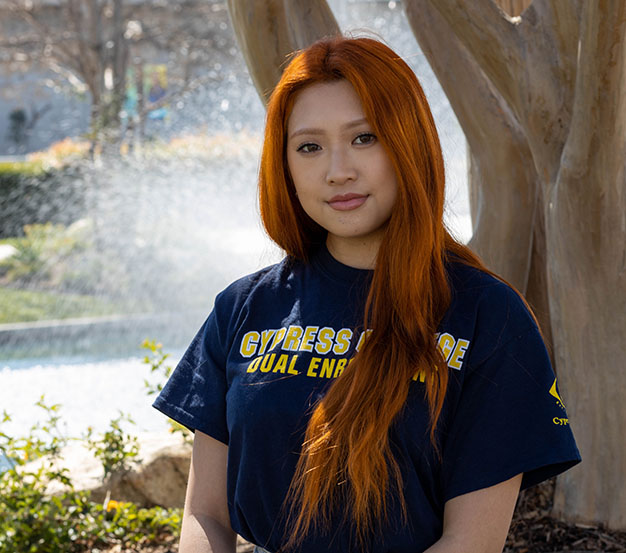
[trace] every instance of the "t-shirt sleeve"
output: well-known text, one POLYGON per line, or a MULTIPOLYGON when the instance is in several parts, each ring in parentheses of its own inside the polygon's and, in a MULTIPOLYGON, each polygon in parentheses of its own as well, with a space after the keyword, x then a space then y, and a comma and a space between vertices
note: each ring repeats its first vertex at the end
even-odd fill
POLYGON ((445 500, 502 482, 523 472, 522 490, 566 470, 579 462, 580 458, 544 343, 536 325, 512 337, 467 374, 443 448, 443 483, 445 500))
POLYGON ((227 390, 226 367, 226 355, 223 349, 221 336, 215 308, 197 334, 186 351, 161 392, 152 405, 175 421, 192 430, 198 430, 228 445, 229 438, 226 420, 226 394, 227 390))

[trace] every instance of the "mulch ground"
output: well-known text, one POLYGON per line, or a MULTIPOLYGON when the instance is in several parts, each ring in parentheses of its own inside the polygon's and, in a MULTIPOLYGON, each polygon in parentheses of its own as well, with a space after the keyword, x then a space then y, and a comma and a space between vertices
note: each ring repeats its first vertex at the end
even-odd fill
MULTIPOLYGON (((554 490, 554 481, 548 481, 520 494, 505 548, 504 553, 619 553, 626 553, 626 533, 607 530, 600 527, 567 523, 555 519, 549 516, 554 490)), ((178 547, 174 541, 149 548, 142 548, 141 553, 177 553, 178 547)), ((248 553, 253 550, 253 546, 239 539, 236 553, 248 553)), ((112 548, 101 553, 138 553, 135 551, 112 548)))
POLYGON ((525 491, 520 494, 505 548, 504 553, 559 553, 563 552, 576 553, 588 552, 603 553, 626 553, 626 532, 611 531, 601 527, 578 524, 568 523, 549 517, 554 491, 554 479, 525 491))

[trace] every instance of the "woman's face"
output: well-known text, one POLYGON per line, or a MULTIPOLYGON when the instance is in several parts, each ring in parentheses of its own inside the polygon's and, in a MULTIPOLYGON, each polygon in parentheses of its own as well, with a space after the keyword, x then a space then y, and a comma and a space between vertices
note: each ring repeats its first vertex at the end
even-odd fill
POLYGON ((328 232, 327 245, 334 257, 350 266, 372 268, 387 223, 391 215, 397 193, 396 176, 390 160, 366 118, 359 98, 351 84, 346 79, 311 85, 298 93, 288 122, 287 133, 287 160, 289 169, 300 203, 307 214, 328 232))

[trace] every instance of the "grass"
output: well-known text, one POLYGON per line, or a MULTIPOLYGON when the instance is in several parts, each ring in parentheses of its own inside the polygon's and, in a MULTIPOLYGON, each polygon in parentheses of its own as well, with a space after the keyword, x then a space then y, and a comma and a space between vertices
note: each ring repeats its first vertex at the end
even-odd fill
POLYGON ((107 315, 128 312, 128 306, 102 299, 78 294, 65 294, 40 291, 28 291, 5 287, 0 287, 0 324, 80 317, 107 315))

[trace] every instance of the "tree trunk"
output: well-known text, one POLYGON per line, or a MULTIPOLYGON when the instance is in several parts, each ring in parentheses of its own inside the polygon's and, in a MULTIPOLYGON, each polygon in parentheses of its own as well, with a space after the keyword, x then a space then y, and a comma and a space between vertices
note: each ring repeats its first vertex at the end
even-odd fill
POLYGON ((104 78, 103 48, 104 50, 102 22, 101 20, 102 12, 96 0, 90 0, 84 3, 73 2, 75 6, 72 12, 74 27, 81 37, 81 45, 84 49, 84 56, 79 56, 81 67, 81 71, 92 97, 90 124, 90 132, 92 143, 91 152, 100 144, 100 133, 106 109, 104 78))
POLYGON ((120 143, 122 138, 120 124, 121 126, 120 115, 126 94, 126 84, 129 55, 129 48, 127 39, 125 37, 125 31, 126 21, 124 17, 122 0, 114 0, 113 7, 113 23, 112 36, 113 44, 112 63, 113 85, 110 102, 109 117, 108 124, 116 135, 116 142, 120 143))
POLYGON ((144 144, 146 135, 146 122, 145 107, 146 101, 144 91, 144 78, 143 59, 140 59, 135 65, 135 73, 137 96, 137 127, 136 131, 138 151, 140 151, 144 144))
MULTIPOLYGON (((552 338, 545 267, 545 235, 542 209, 540 180, 534 165, 526 137, 519 123, 502 97, 432 3, 428 0, 420 0, 406 3, 406 12, 409 23, 422 49, 447 96, 468 141, 469 182, 473 227, 473 235, 469 245, 483 259, 487 266, 525 294, 537 317, 550 350, 552 338), (447 47, 440 46, 441 37, 445 37, 447 47)), ((503 7, 514 10, 510 15, 517 15, 529 7, 530 0, 509 2, 503 7)))
POLYGON ((550 305, 554 320, 555 352, 562 385, 567 389, 568 407, 584 460, 583 466, 568 473, 557 482, 555 501, 558 512, 580 519, 606 523, 610 528, 626 528, 626 447, 624 437, 626 416, 626 190, 626 3, 620 0, 598 0, 585 3, 582 21, 580 60, 570 133, 564 149, 556 183, 548 188, 548 201, 546 207, 550 305))
POLYGON ((531 4, 532 0, 495 0, 496 4, 509 15, 513 17, 520 16, 531 4))
MULTIPOLYGON (((415 11, 423 18, 425 6, 436 9, 449 25, 448 33, 438 34, 439 42, 430 48, 448 76, 441 79, 443 86, 469 70, 465 59, 456 64, 447 59, 453 34, 483 71, 519 125, 529 155, 525 162, 536 170, 537 207, 532 227, 532 252, 527 292, 539 314, 548 307, 552 323, 554 359, 584 462, 558 480, 555 498, 555 511, 566 518, 604 524, 616 529, 626 527, 626 487, 619 485, 626 476, 626 454, 621 429, 626 422, 626 404, 620 396, 626 389, 626 373, 621 367, 626 354, 625 216, 626 207, 624 166, 626 130, 624 96, 626 74, 624 33, 626 4, 617 0, 584 3, 553 0, 535 0, 519 19, 511 19, 489 3, 464 0, 407 1, 407 12, 415 11)), ((475 118, 468 133, 453 86, 448 94, 472 146, 472 163, 481 154, 472 135, 477 132, 494 133, 493 122, 480 116, 494 103, 487 95, 480 95, 470 108, 475 118)), ((514 161, 499 194, 490 198, 490 209, 497 211, 515 195, 514 161)), ((475 198, 489 191, 492 184, 477 170, 475 198)), ((477 233, 472 243, 479 250, 489 251, 491 239, 477 233)), ((506 139, 501 146, 493 140, 491 153, 496 160, 509 145, 506 139)), ((430 23, 416 22, 416 36, 428 35, 430 23)), ((511 243, 505 233, 502 247, 511 243)))
MULTIPOLYGON (((470 144, 471 193, 475 232, 471 244, 493 268, 527 294, 552 342, 557 372, 584 462, 557 480, 554 510, 564 518, 604 524, 613 529, 626 529, 626 450, 622 433, 626 422, 626 370, 626 168, 626 3, 621 0, 533 0, 498 0, 500 7, 488 0, 404 0, 412 28, 450 100, 470 144)), ((301 2, 230 0, 231 17, 258 90, 265 99, 278 79, 287 53, 337 29, 325 1, 301 2)))

